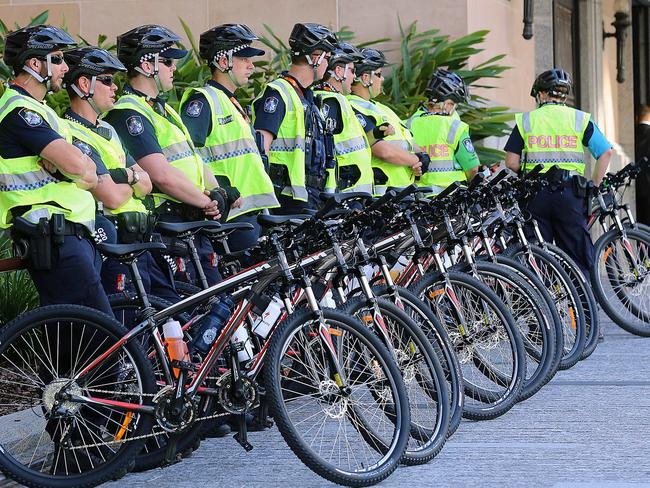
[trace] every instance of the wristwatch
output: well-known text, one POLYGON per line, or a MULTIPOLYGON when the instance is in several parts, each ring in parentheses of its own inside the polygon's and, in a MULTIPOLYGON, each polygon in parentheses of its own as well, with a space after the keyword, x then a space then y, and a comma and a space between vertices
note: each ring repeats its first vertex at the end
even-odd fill
POLYGON ((140 178, 139 173, 133 169, 132 170, 132 181, 128 184, 133 187, 134 186, 138 183, 140 178))

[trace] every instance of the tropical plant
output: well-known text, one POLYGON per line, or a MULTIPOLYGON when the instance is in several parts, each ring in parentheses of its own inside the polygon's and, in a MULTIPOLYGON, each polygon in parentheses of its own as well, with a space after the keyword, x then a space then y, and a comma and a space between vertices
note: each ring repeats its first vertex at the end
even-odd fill
MULTIPOLYGON (((28 273, 24 270, 14 271, 0 273, 0 326, 5 324, 22 313, 38 306, 39 301, 37 292, 28 273)), ((0 234, 0 259, 10 258, 12 254, 12 243, 10 238, 6 235, 0 234)))

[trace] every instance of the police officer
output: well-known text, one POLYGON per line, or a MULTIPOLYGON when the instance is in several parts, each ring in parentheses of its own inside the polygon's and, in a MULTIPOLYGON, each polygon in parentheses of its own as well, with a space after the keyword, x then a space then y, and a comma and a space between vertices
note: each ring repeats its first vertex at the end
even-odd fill
MULTIPOLYGON (((98 185, 90 191, 100 204, 101 212, 117 228, 117 242, 124 244, 139 242, 149 238, 152 222, 142 200, 153 189, 150 178, 125 150, 115 130, 107 122, 99 120, 98 116, 114 107, 116 87, 112 75, 127 70, 122 63, 106 50, 91 46, 66 51, 64 57, 69 70, 63 78, 72 104, 63 116, 69 121, 73 137, 73 144, 92 159, 96 166, 98 185)), ((169 267, 160 256, 158 264, 149 252, 138 257, 137 265, 146 291, 172 302, 178 301, 169 267)), ((102 265, 102 282, 107 294, 115 293, 121 290, 119 281, 125 276, 129 276, 129 270, 116 259, 107 258, 102 265)))
POLYGON ((200 56, 207 61, 213 76, 202 88, 189 88, 183 95, 180 114, 199 153, 219 182, 220 186, 231 193, 231 200, 235 201, 241 196, 240 205, 228 210, 227 221, 247 222, 254 226, 253 231, 239 231, 232 234, 227 241, 232 252, 256 246, 260 231, 257 221, 257 215, 261 210, 280 207, 257 145, 256 136, 249 117, 235 96, 235 91, 249 83, 249 79, 254 70, 253 57, 263 55, 264 51, 250 46, 258 38, 245 24, 223 24, 200 34, 200 56))
POLYGON ((90 236, 95 224, 95 202, 87 190, 96 187, 97 178, 92 160, 71 144, 72 139, 68 124, 44 103, 45 94, 60 90, 67 67, 61 49, 77 44, 64 30, 45 25, 25 27, 7 35, 3 61, 14 70, 15 77, 0 99, 0 228, 12 228, 14 237, 29 243, 28 269, 40 297, 41 305, 64 303, 83 304, 111 314, 111 309, 101 284, 99 271, 95 266, 96 252, 90 236))
POLYGON ((571 76, 563 69, 552 69, 539 74, 532 87, 531 93, 539 107, 533 111, 516 115, 516 124, 505 147, 507 167, 515 171, 529 172, 535 165, 544 164, 544 173, 555 167, 548 175, 551 184, 539 193, 528 205, 528 209, 539 224, 544 239, 550 242, 554 241, 575 260, 587 276, 593 265, 593 246, 586 224, 585 192, 586 187, 584 149, 588 148, 593 157, 597 160, 592 177, 595 184, 599 186, 607 169, 612 153, 612 147, 588 114, 567 106, 566 98, 572 87, 571 76))
POLYGON ((428 163, 429 157, 417 147, 409 130, 403 126, 400 119, 393 110, 373 99, 381 94, 382 86, 384 79, 382 71, 387 62, 383 53, 374 49, 366 48, 361 50, 364 57, 361 61, 355 64, 356 77, 352 87, 352 94, 348 97, 367 136, 371 146, 375 194, 383 194, 389 188, 400 188, 413 184, 415 176, 420 176, 428 163))
POLYGON ((373 192, 373 177, 371 165, 371 153, 370 146, 364 131, 347 97, 351 92, 351 86, 355 76, 355 70, 354 63, 360 61, 363 57, 359 49, 346 42, 340 42, 330 59, 328 65, 328 69, 322 81, 315 89, 315 93, 321 96, 323 101, 321 110, 325 119, 325 125, 327 130, 332 132, 335 144, 336 168, 328 171, 328 177, 327 190, 373 192))
POLYGON ((267 85, 262 95, 253 102, 254 126, 263 135, 265 151, 268 155, 270 166, 269 173, 275 188, 283 213, 296 213, 308 208, 316 208, 320 201, 320 192, 325 189, 327 166, 334 167, 333 158, 328 162, 325 148, 326 142, 324 122, 310 86, 322 78, 327 68, 328 58, 337 45, 337 39, 333 32, 321 25, 312 23, 296 23, 288 40, 292 56, 290 70, 267 85))
POLYGON ((471 180, 476 173, 480 163, 469 134, 469 126, 455 116, 457 104, 469 101, 469 94, 466 84, 458 74, 440 68, 435 70, 426 88, 427 101, 409 118, 406 124, 413 134, 415 142, 427 152, 431 161, 426 172, 417 181, 418 186, 433 187, 433 195, 437 194, 453 182, 471 180))
MULTIPOLYGON (((143 25, 118 36, 117 51, 119 60, 126 66, 128 81, 120 98, 105 118, 115 129, 128 151, 139 165, 150 175, 155 190, 147 198, 160 220, 169 221, 193 221, 205 218, 216 219, 220 218, 218 183, 195 149, 190 136, 179 115, 163 98, 163 93, 173 88, 173 77, 176 61, 184 57, 188 52, 174 47, 180 38, 166 27, 155 25, 143 25)), ((213 250, 208 238, 197 234, 196 245, 208 283, 213 284, 220 280, 213 250)))

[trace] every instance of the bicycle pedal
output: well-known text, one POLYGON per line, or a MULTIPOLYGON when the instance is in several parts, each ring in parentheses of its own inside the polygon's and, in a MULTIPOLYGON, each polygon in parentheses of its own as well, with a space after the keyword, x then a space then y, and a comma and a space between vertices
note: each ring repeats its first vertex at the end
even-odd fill
POLYGON ((245 450, 245 451, 250 452, 254 448, 252 444, 250 444, 246 439, 244 435, 243 437, 240 433, 236 433, 233 437, 245 450))

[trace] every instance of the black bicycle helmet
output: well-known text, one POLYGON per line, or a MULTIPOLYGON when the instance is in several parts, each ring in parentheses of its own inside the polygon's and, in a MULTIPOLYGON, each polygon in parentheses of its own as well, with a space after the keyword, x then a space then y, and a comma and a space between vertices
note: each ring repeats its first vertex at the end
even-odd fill
POLYGON ((430 100, 436 102, 442 102, 446 100, 451 100, 456 103, 469 102, 469 92, 467 86, 462 78, 456 73, 441 68, 437 68, 434 72, 425 89, 425 93, 430 100))
POLYGON ((384 54, 380 51, 372 48, 363 48, 360 52, 363 58, 355 64, 356 77, 360 77, 365 72, 375 71, 381 68, 387 64, 387 61, 384 54))
POLYGON ((244 24, 224 24, 215 27, 204 32, 200 35, 199 52, 201 57, 211 63, 220 56, 229 54, 241 57, 251 57, 266 54, 263 50, 254 48, 249 45, 259 39, 252 31, 249 27, 244 24))
POLYGON ((321 50, 327 52, 333 52, 338 44, 337 36, 329 29, 322 25, 314 23, 296 23, 293 28, 289 38, 289 45, 293 55, 297 55, 304 54, 308 55, 317 50, 321 50))
POLYGON ((143 62, 153 58, 156 53, 162 57, 176 59, 182 58, 187 54, 186 50, 178 49, 173 46, 182 39, 179 36, 166 27, 158 25, 144 25, 133 29, 117 37, 117 54, 120 61, 127 67, 137 67, 143 62))
POLYGON ((114 73, 120 71, 126 71, 125 66, 112 54, 106 50, 96 47, 90 46, 69 50, 64 53, 64 57, 69 70, 64 76, 64 82, 68 85, 72 84, 81 76, 94 77, 106 73, 114 73))
POLYGON ((35 57, 43 57, 52 52, 68 47, 76 46, 77 42, 66 32, 59 28, 47 25, 39 25, 22 28, 8 34, 5 40, 5 47, 3 59, 6 65, 13 67, 15 69, 22 67, 28 59, 35 57))
POLYGON ((572 80, 570 74, 562 69, 553 68, 542 73, 535 79, 531 91, 531 96, 536 97, 541 92, 548 92, 551 96, 564 97, 572 90, 572 80))
POLYGON ((351 62, 355 64, 363 59, 363 56, 360 50, 348 42, 340 42, 337 47, 333 52, 329 60, 328 69, 333 69, 337 65, 346 64, 351 62))

